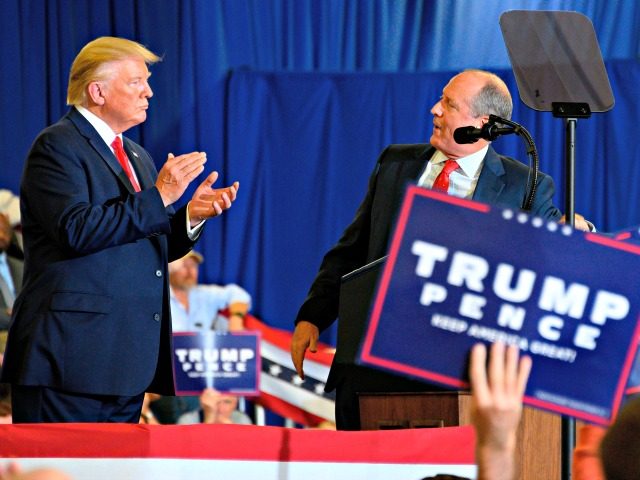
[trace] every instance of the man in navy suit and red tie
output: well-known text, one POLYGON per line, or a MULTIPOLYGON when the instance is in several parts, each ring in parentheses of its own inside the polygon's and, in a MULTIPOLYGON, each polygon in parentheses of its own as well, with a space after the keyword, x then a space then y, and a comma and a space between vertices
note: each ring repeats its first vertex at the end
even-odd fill
POLYGON ((201 151, 177 156, 170 155, 158 173, 147 150, 121 135, 128 129, 145 121, 151 93, 148 66, 161 59, 135 41, 103 36, 85 45, 71 66, 67 102, 72 108, 60 121, 39 133, 26 160, 20 192, 25 256, 24 287, 15 302, 1 380, 12 385, 13 420, 17 423, 34 422, 138 422, 145 390, 171 396, 173 392, 170 307, 167 263, 188 253, 198 239, 206 219, 220 215, 235 199, 239 183, 220 189, 211 188, 219 175, 213 171, 198 187, 187 205, 175 211, 171 206, 182 197, 188 185, 203 172, 207 156, 201 151))
MULTIPOLYGON (((304 378, 303 363, 306 350, 315 351, 320 331, 329 327, 338 315, 340 281, 342 276, 385 255, 391 231, 408 182, 443 191, 451 195, 514 209, 521 208, 528 182, 529 168, 517 160, 498 154, 484 138, 472 144, 457 144, 453 135, 457 128, 471 126, 479 129, 488 121, 490 113, 509 120, 512 110, 511 95, 505 83, 493 73, 479 70, 467 70, 453 77, 444 88, 441 97, 432 107, 433 130, 428 144, 390 145, 381 153, 369 181, 368 191, 353 220, 337 243, 324 257, 320 269, 298 314, 291 346, 292 361, 299 375, 304 378)), ((360 429, 358 392, 390 392, 434 390, 431 386, 378 371, 334 360, 326 386, 327 392, 336 389, 336 420, 338 429, 355 430, 360 429)), ((537 195, 529 213, 546 219, 560 221, 564 218, 553 204, 554 184, 552 178, 540 172, 537 187, 537 195)), ((576 215, 575 228, 586 230, 590 228, 582 216, 576 215)))

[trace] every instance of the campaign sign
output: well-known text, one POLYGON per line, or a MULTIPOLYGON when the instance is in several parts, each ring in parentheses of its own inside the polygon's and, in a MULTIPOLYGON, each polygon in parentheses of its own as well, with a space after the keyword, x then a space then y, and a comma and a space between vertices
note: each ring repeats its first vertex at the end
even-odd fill
POLYGON ((635 226, 629 227, 610 234, 608 235, 616 240, 638 244, 640 244, 640 226, 635 226))
MULTIPOLYGON (((640 393, 640 352, 638 352, 630 373, 625 393, 626 393, 626 398, 622 401, 625 402, 634 397, 640 393)), ((636 225, 608 234, 607 235, 618 241, 640 244, 640 226, 636 225)))
POLYGON ((627 384, 625 392, 627 398, 625 398, 625 402, 639 394, 640 394, 640 356, 637 351, 636 355, 627 384))
POLYGON ((206 332, 174 332, 173 337, 175 384, 177 395, 198 395, 206 388, 213 388, 224 393, 244 395, 257 395, 259 391, 259 374, 261 370, 261 360, 259 348, 260 335, 256 332, 238 332, 228 333, 206 332))
POLYGON ((609 424, 617 412, 635 356, 639 335, 640 290, 633 280, 640 270, 640 246, 622 242, 603 235, 583 232, 519 212, 461 199, 410 185, 405 197, 384 269, 381 275, 360 354, 361 363, 397 372, 429 382, 461 389, 468 388, 467 357, 474 343, 500 341, 516 345, 533 359, 533 367, 525 395, 525 403, 595 423, 609 424))

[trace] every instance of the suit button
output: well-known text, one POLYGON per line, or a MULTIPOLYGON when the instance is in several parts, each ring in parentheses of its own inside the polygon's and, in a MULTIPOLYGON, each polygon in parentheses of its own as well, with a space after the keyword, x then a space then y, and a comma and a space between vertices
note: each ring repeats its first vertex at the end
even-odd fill
POLYGON ((161 317, 159 313, 155 313, 153 317, 155 319, 153 320, 159 321, 161 317))
POLYGON ((157 277, 162 277, 163 274, 161 270, 156 270, 156 272, 155 273, 157 277))

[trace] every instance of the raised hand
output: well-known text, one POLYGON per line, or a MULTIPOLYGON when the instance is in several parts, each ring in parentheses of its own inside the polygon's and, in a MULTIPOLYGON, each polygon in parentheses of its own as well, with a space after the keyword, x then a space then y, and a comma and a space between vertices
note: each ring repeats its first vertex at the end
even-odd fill
POLYGON ((235 182, 230 186, 217 189, 212 188, 218 177, 218 173, 214 171, 202 182, 196 190, 189 204, 188 208, 191 225, 194 226, 206 219, 219 215, 225 210, 231 207, 236 198, 239 187, 239 182, 235 182))
POLYGON ((472 422, 476 431, 476 459, 478 463, 478 480, 515 480, 517 468, 514 456, 515 455, 517 431, 523 408, 522 402, 532 364, 531 358, 527 356, 520 357, 516 346, 507 346, 497 341, 491 347, 488 369, 486 365, 487 352, 484 344, 477 344, 472 348, 469 373, 472 393, 471 404, 472 422))
POLYGON ((165 164, 160 171, 155 184, 159 192, 165 206, 171 205, 181 197, 190 183, 204 171, 204 165, 206 162, 206 153, 202 152, 193 152, 176 157, 170 153, 165 164))

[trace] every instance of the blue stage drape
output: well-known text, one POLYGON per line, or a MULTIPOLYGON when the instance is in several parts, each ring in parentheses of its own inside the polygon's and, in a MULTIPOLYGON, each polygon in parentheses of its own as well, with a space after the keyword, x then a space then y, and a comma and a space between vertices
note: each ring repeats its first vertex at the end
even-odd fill
MULTIPOLYGON (((0 186, 17 192, 24 158, 36 133, 65 113, 66 84, 71 61, 85 42, 104 34, 136 39, 164 57, 161 63, 151 68, 154 93, 147 122, 126 133, 150 150, 160 167, 168 152, 207 151, 207 170, 220 170, 225 184, 237 179, 241 182, 240 198, 228 214, 210 222, 199 247, 207 259, 202 272, 204 282, 240 282, 254 295, 255 313, 268 324, 288 329, 325 250, 336 240, 356 209, 379 151, 389 142, 420 142, 428 139, 431 123, 430 108, 453 71, 473 66, 494 69, 516 90, 498 23, 499 14, 508 9, 559 9, 580 11, 593 20, 616 98, 615 110, 578 122, 577 209, 605 231, 640 223, 640 213, 636 204, 639 154, 634 144, 640 114, 635 92, 640 79, 640 5, 634 0, 512 0, 496 2, 460 0, 1 0, 0 33, 0 144, 2 151, 0 186)), ((527 127, 536 139, 543 167, 562 187, 563 129, 561 121, 516 104, 514 119, 527 127)), ((524 148, 515 137, 497 141, 498 149, 524 159, 524 148)), ((562 205, 561 187, 556 200, 562 205)))

